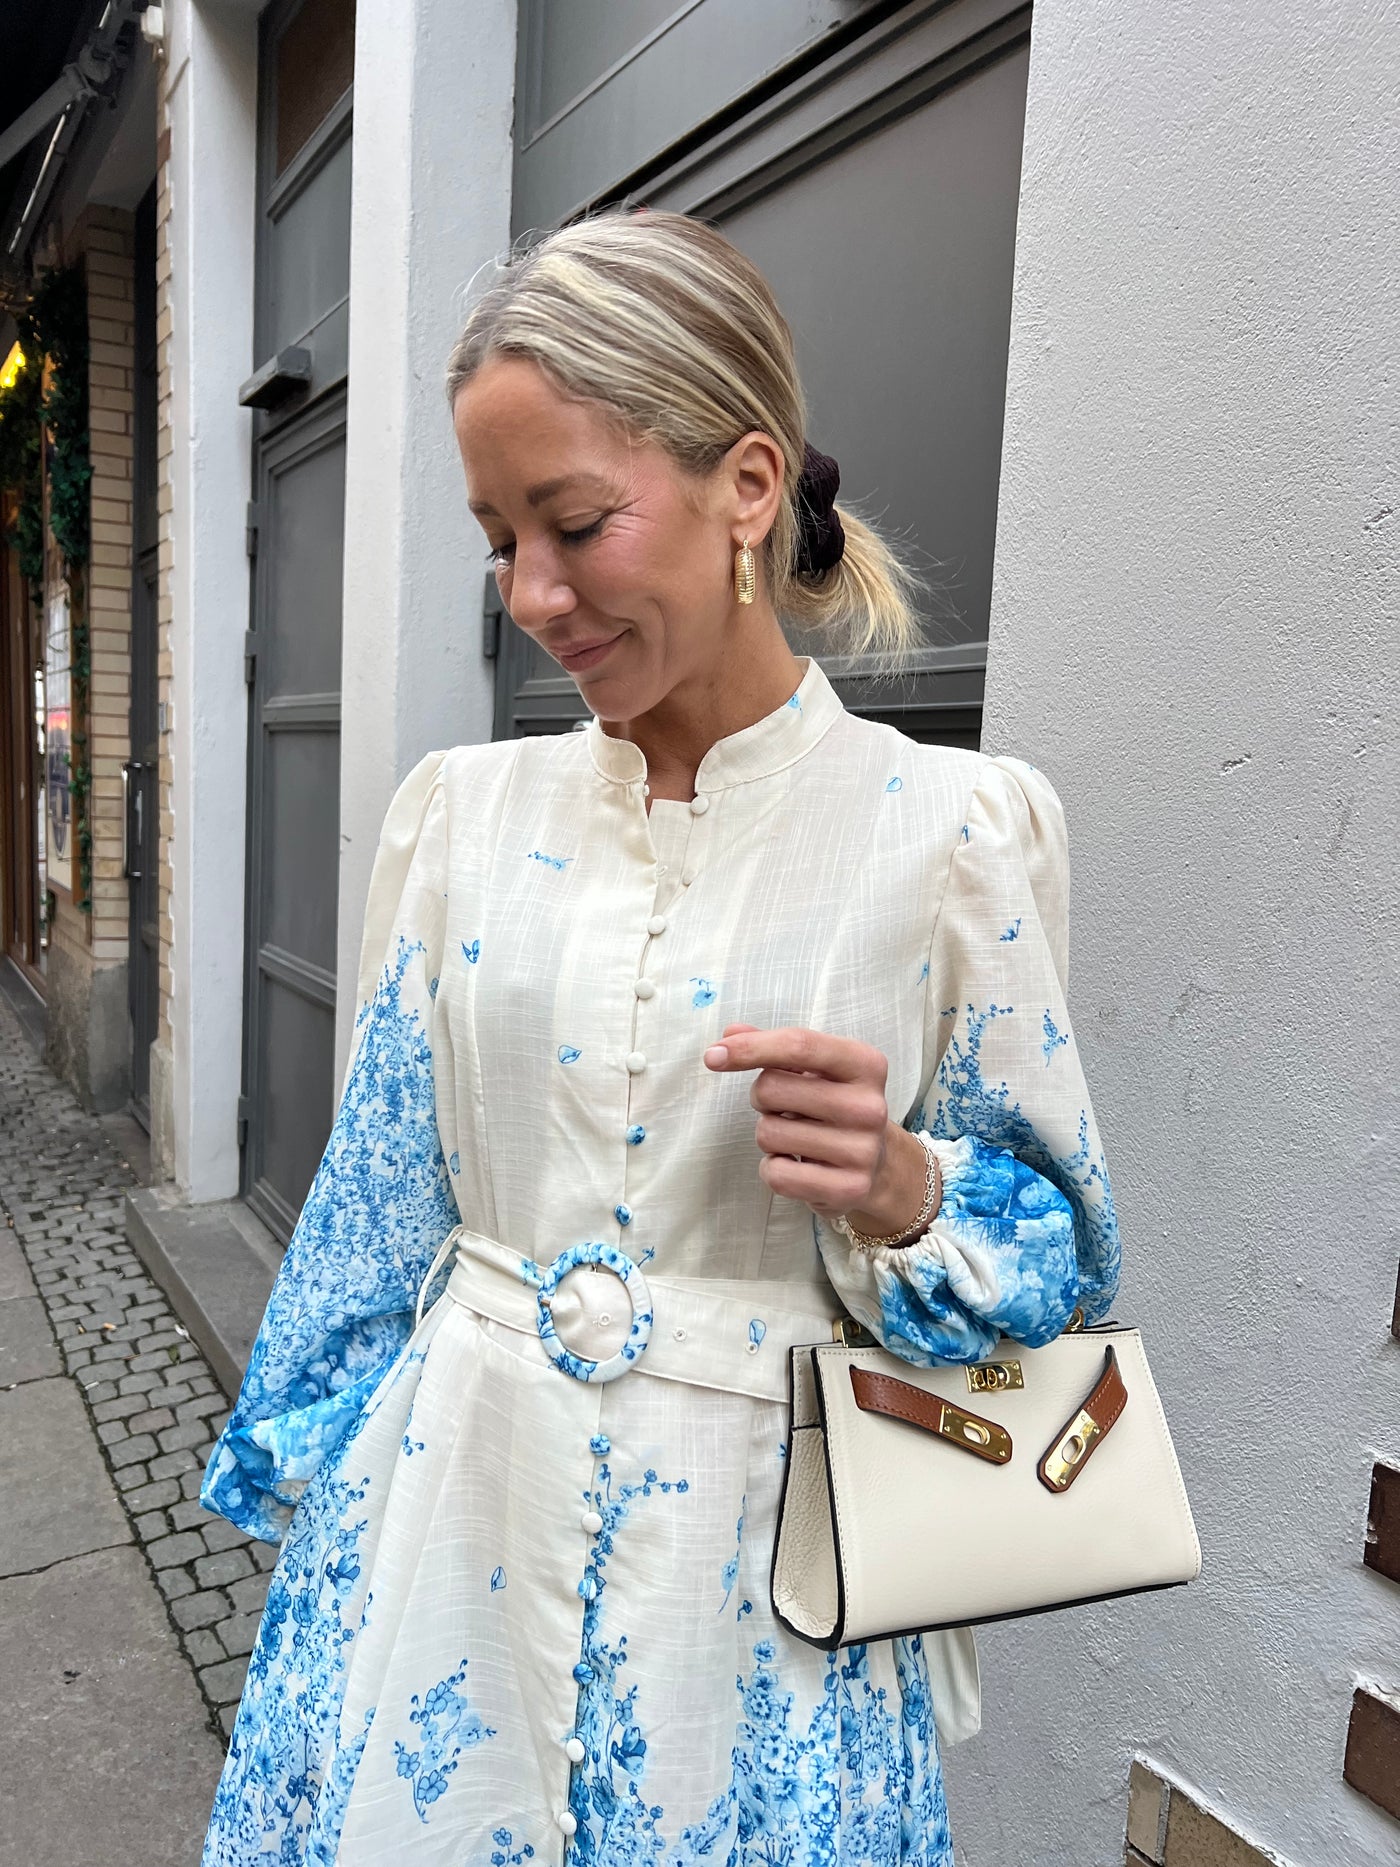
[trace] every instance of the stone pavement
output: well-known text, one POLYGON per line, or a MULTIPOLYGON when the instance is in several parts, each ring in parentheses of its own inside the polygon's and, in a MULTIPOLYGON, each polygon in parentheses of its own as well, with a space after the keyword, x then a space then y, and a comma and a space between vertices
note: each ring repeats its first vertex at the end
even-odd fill
POLYGON ((9 1005, 0 999, 0 1867, 194 1867, 275 1553, 202 1510, 197 1498, 203 1466, 229 1402, 123 1235, 123 1196, 135 1177, 100 1120, 85 1114, 36 1054, 9 1005))

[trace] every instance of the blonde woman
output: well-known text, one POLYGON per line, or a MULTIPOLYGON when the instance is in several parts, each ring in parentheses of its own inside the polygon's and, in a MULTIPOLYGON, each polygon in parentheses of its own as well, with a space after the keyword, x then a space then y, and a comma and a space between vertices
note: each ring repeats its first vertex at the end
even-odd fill
POLYGON ((757 269, 714 229, 678 214, 613 212, 558 231, 506 265, 470 315, 447 378, 468 492, 513 622, 572 674, 593 717, 585 732, 434 752, 402 784, 387 815, 366 914, 355 1047, 333 1133, 274 1290, 240 1397, 207 1471, 205 1503, 281 1547, 206 1845, 206 1867, 685 1863, 952 1863, 938 1745, 975 1722, 947 1636, 820 1652, 789 1633, 773 1613, 768 1572, 787 1447, 786 1353, 848 1313, 909 1362, 977 1361, 1004 1332, 1033 1345, 1107 1309, 1118 1269, 1113 1206, 1065 1007, 1067 863, 1062 814, 1046 779, 1019 761, 925 746, 847 713, 814 658, 795 654, 778 618, 834 647, 897 653, 915 637, 908 580, 878 536, 834 502, 837 466, 809 445, 790 332, 757 269))

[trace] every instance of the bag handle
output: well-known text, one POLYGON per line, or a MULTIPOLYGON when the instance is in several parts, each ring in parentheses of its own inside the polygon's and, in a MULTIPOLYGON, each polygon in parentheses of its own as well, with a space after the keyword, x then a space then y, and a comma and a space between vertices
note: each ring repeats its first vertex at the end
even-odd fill
POLYGON ((1011 1460, 1013 1448, 1010 1434, 995 1422, 951 1405, 939 1396, 915 1385, 851 1364, 850 1377, 855 1403, 861 1410, 900 1419, 921 1428, 986 1461, 1003 1466, 1011 1460))
POLYGON ((1066 1492, 1121 1414, 1128 1397, 1112 1344, 1107 1347, 1103 1373, 1081 1408, 1066 1424, 1039 1462, 1037 1473, 1042 1483, 1055 1494, 1066 1492))

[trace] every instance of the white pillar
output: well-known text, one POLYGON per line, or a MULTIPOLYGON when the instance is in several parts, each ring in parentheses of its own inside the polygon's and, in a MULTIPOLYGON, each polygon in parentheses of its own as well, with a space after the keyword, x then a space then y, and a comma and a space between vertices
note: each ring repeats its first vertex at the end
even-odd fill
POLYGON ((424 752, 490 737, 491 665, 480 656, 479 620, 485 553, 469 514, 443 387, 446 360, 459 325, 461 289, 481 264, 508 247, 516 0, 358 0, 356 40, 341 754, 341 855, 338 946, 337 1087, 348 1052, 363 909, 378 832, 394 787, 424 752))
POLYGON ((252 372, 257 18, 252 8, 179 0, 167 9, 170 46, 173 479, 172 670, 172 1092, 176 1182, 192 1202, 229 1197, 238 1189, 237 1103, 240 1090, 243 1011, 245 807, 248 699, 242 659, 250 590, 245 534, 251 455, 250 415, 237 404, 238 385, 252 372))

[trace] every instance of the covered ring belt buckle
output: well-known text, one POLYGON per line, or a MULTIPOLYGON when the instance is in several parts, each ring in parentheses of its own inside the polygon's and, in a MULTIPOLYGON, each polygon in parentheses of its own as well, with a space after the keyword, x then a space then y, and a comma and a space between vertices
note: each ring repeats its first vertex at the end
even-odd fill
POLYGON ((643 1354, 649 1342, 653 1320, 652 1298, 640 1265, 615 1247, 603 1242, 584 1242, 567 1248, 545 1269, 527 1260, 522 1267, 522 1278, 536 1287, 536 1328, 547 1356, 559 1370, 582 1382, 609 1382, 628 1372, 643 1354), (601 1362, 570 1351, 558 1337, 552 1315, 553 1297, 565 1275, 584 1265, 598 1266, 613 1273, 622 1282, 631 1304, 632 1316, 628 1337, 613 1356, 601 1362))

